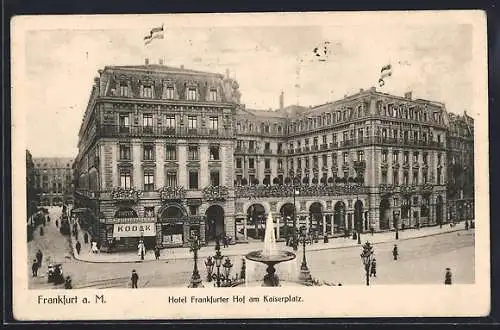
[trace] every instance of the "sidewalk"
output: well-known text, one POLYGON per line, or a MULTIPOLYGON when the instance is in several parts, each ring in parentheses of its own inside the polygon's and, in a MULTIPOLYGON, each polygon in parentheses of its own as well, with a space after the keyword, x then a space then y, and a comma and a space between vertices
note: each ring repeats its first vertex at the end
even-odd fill
MULTIPOLYGON (((154 250, 147 250, 142 262, 136 251, 126 252, 104 253, 99 253, 95 254, 91 252, 90 244, 83 244, 83 231, 79 227, 78 238, 82 246, 79 256, 76 252, 75 245, 77 240, 72 236, 71 241, 74 252, 74 258, 85 262, 100 263, 130 263, 155 261, 154 250)), ((395 232, 374 233, 373 237, 370 233, 361 234, 361 239, 362 243, 368 241, 373 244, 377 244, 401 241, 465 230, 464 222, 458 222, 454 228, 448 225, 430 227, 426 227, 419 229, 407 229, 403 231, 399 230, 399 240, 395 240, 395 232)), ((355 247, 361 247, 357 244, 357 240, 353 240, 352 236, 348 238, 337 238, 329 239, 329 243, 324 243, 321 238, 318 243, 308 244, 306 248, 309 251, 314 251, 355 247)), ((239 244, 231 245, 226 248, 221 247, 221 253, 225 256, 241 256, 251 251, 258 250, 262 250, 264 242, 258 241, 244 244, 239 244)), ((160 260, 165 260, 192 259, 193 255, 188 248, 174 248, 161 250, 160 260)), ((209 256, 214 256, 214 246, 207 246, 200 249, 198 253, 198 258, 205 258, 209 256)), ((286 246, 284 242, 278 242, 277 244, 280 250, 294 251, 291 247, 286 246)))

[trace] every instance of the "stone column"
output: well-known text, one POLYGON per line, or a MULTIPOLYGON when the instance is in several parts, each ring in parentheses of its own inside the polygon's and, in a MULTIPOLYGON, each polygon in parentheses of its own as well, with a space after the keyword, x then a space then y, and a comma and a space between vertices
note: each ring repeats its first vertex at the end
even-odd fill
POLYGON ((132 182, 132 187, 139 189, 143 189, 143 185, 142 166, 141 167, 142 159, 142 145, 139 139, 134 139, 132 142, 132 161, 133 165, 132 182))
POLYGON ((278 216, 280 215, 276 216, 276 239, 280 239, 280 216, 278 216))

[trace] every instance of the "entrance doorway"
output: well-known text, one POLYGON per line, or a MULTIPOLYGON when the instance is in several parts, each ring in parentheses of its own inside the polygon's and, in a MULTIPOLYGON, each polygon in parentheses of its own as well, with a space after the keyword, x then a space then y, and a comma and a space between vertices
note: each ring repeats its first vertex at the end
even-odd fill
POLYGON ((358 232, 363 232, 363 204, 361 200, 357 200, 354 205, 354 219, 355 227, 358 232))
POLYGON ((390 228, 390 216, 391 208, 389 200, 387 198, 383 198, 380 203, 379 214, 379 225, 381 230, 386 230, 390 228))
POLYGON ((345 205, 346 204, 341 201, 340 201, 335 204, 334 209, 334 232, 338 233, 339 232, 340 232, 346 228, 345 219, 345 212, 346 208, 345 205))
POLYGON ((247 228, 247 235, 253 238, 263 238, 264 232, 263 224, 264 224, 266 215, 264 206, 260 204, 252 204, 247 211, 247 220, 250 225, 255 228, 247 228))
POLYGON ((211 241, 215 241, 216 237, 223 237, 225 233, 224 222, 224 211, 222 207, 218 205, 212 205, 207 209, 206 214, 206 240, 207 242, 211 241))

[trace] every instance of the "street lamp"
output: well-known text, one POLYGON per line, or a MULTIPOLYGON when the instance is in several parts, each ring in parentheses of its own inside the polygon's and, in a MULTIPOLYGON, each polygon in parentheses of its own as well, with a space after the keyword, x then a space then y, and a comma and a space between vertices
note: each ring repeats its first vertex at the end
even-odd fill
POLYGON ((360 215, 360 210, 357 209, 358 201, 359 201, 358 192, 356 195, 355 211, 357 223, 358 228, 357 243, 357 244, 361 244, 361 237, 360 239, 362 228, 362 222, 360 218, 361 214, 360 215))
POLYGON ((394 215, 395 217, 395 239, 398 240, 399 238, 399 232, 398 228, 399 224, 399 211, 395 211, 394 215))
POLYGON ((190 248, 190 252, 193 252, 194 267, 191 279, 191 281, 188 287, 191 288, 196 288, 203 287, 203 286, 199 272, 197 266, 198 254, 198 250, 200 250, 201 246, 197 235, 195 235, 192 240, 191 243, 190 248))
POLYGON ((310 272, 307 265, 305 250, 306 241, 307 237, 306 228, 305 226, 301 226, 300 231, 300 239, 302 243, 303 247, 303 258, 302 263, 300 269, 300 274, 299 279, 302 281, 306 282, 310 282, 312 279, 310 272))
POLYGON ((224 258, 220 251, 220 245, 219 241, 216 241, 216 245, 215 247, 216 253, 214 257, 208 257, 205 263, 207 270, 207 279, 210 283, 212 280, 216 280, 216 287, 227 286, 231 285, 230 273, 233 265, 227 256, 223 265, 222 261, 224 258), (217 270, 215 274, 213 274, 213 268, 214 264, 217 270), (221 275, 220 269, 222 265, 224 273, 221 275), (214 263, 213 258, 215 261, 214 263))
POLYGON ((369 242, 366 242, 363 246, 363 250, 360 256, 361 256, 362 261, 365 269, 366 281, 366 285, 369 286, 369 277, 370 267, 373 259, 373 255, 374 253, 373 248, 369 242))

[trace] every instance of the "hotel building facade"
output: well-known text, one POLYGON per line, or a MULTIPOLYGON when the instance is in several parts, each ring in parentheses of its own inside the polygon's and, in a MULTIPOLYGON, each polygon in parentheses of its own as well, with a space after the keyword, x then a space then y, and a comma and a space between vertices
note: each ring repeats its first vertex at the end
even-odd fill
POLYGON ((66 157, 42 157, 38 158, 32 158, 33 164, 33 174, 34 186, 39 204, 43 206, 60 205, 73 202, 73 193, 74 189, 73 182, 73 159, 66 157))
POLYGON ((284 94, 280 94, 280 107, 275 110, 251 110, 241 104, 238 82, 228 76, 146 63, 138 66, 109 66, 100 71, 95 80, 79 134, 79 153, 75 161, 75 202, 81 213, 81 223, 110 251, 136 247, 141 236, 148 247, 159 245, 165 247, 186 246, 195 233, 206 244, 222 233, 231 236, 234 242, 261 236, 266 215, 271 213, 276 224, 278 238, 288 235, 294 219, 297 227, 303 225, 320 236, 331 236, 347 231, 379 231, 437 224, 447 222, 447 171, 448 115, 442 103, 412 98, 411 92, 402 97, 381 93, 372 88, 333 102, 314 107, 284 106, 284 94))

